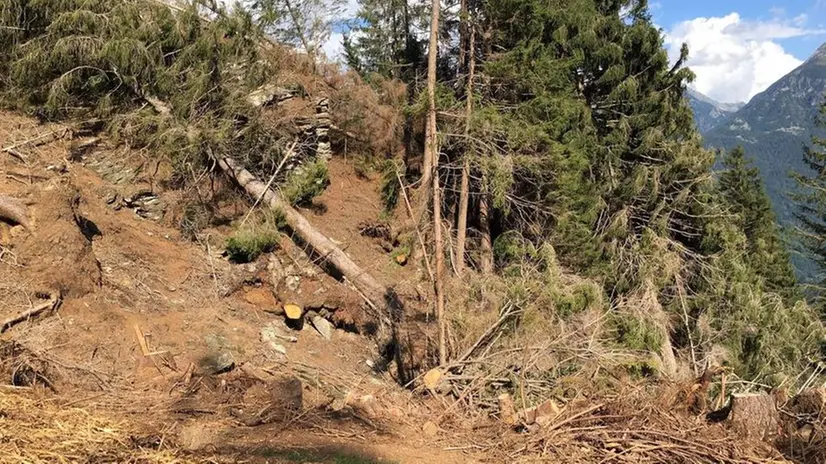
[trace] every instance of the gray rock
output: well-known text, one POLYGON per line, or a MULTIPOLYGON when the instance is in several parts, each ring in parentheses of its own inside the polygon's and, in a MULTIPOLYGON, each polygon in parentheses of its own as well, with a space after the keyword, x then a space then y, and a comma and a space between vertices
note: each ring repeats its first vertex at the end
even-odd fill
POLYGON ((207 355, 199 361, 199 371, 204 374, 213 375, 231 371, 235 366, 235 361, 231 352, 227 351, 221 352, 214 352, 207 355))
POLYGON ((310 321, 314 328, 327 340, 331 340, 334 329, 333 325, 328 320, 317 314, 310 315, 310 321))

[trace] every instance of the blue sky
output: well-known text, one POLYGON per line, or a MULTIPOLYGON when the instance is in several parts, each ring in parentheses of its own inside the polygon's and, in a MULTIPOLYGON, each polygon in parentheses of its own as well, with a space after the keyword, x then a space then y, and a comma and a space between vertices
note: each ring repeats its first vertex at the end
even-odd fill
POLYGON ((826 0, 649 0, 654 20, 664 31, 667 45, 673 58, 677 55, 681 42, 688 42, 691 54, 688 65, 698 74, 694 85, 698 90, 717 100, 729 102, 746 101, 800 64, 826 41, 826 0))

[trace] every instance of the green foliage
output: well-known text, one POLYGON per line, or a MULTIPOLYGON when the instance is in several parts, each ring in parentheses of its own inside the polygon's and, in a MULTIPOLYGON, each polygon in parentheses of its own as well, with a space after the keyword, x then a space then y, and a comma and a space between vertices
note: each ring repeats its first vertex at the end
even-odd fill
POLYGON ((240 263, 245 263, 252 262, 262 254, 273 250, 277 245, 279 236, 276 231, 263 231, 241 230, 232 235, 228 240, 226 246, 226 251, 229 257, 233 262, 240 263))
MULTIPOLYGON (((824 314, 824 288, 826 288, 826 238, 826 197, 823 193, 826 188, 826 137, 821 138, 813 136, 811 144, 804 150, 804 161, 809 173, 801 172, 795 173, 794 177, 798 183, 799 189, 792 197, 798 207, 795 216, 799 224, 798 235, 804 252, 814 261, 818 268, 817 285, 816 293, 818 306, 824 314)), ((819 122, 822 127, 826 128, 826 102, 821 106, 819 122)))
POLYGON ((658 328, 648 321, 638 318, 629 314, 619 313, 612 315, 609 321, 610 325, 614 332, 617 342, 622 346, 631 350, 652 353, 657 353, 660 351, 663 341, 662 331, 658 328))
POLYGON ((401 193, 401 186, 398 179, 404 177, 404 166, 398 160, 386 160, 381 167, 381 183, 379 189, 379 193, 385 214, 394 211, 400 199, 401 193))
POLYGON ((743 147, 737 147, 727 153, 723 160, 724 169, 719 176, 719 188, 726 205, 734 216, 733 221, 744 234, 747 240, 745 261, 754 273, 765 282, 766 289, 791 298, 796 295, 796 279, 787 250, 780 238, 777 224, 771 207, 771 203, 763 187, 759 171, 746 160, 743 147))
POLYGON ((147 147, 154 155, 171 159, 180 176, 188 176, 213 154, 231 154, 255 172, 279 158, 279 141, 283 135, 274 127, 259 123, 258 111, 247 104, 245 97, 276 71, 273 62, 260 57, 258 43, 263 38, 250 13, 241 8, 226 11, 197 0, 185 3, 179 11, 153 0, 126 0, 45 2, 41 0, 13 0, 11 7, 15 14, 0 14, 0 71, 5 70, 0 89, 0 96, 6 104, 52 119, 101 117, 109 122, 109 129, 116 140, 138 148, 147 147), (203 21, 200 16, 205 11, 213 11, 213 20, 203 21), (237 132, 239 121, 248 121, 244 132, 237 132))
POLYGON ((276 248, 280 239, 279 231, 287 226, 283 211, 272 209, 261 213, 255 221, 244 225, 227 240, 226 252, 231 261, 238 263, 246 263, 254 261, 263 253, 269 252, 276 248))
POLYGON ((286 183, 282 188, 282 194, 285 200, 294 205, 301 206, 305 206, 311 204, 313 199, 322 193, 326 189, 330 182, 328 169, 325 161, 319 159, 302 166, 297 170, 288 178, 286 183))

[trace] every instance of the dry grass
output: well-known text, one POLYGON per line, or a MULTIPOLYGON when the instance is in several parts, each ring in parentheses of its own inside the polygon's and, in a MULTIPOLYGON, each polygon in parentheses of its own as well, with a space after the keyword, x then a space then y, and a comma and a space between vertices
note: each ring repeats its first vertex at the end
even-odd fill
POLYGON ((123 422, 94 414, 78 408, 60 406, 51 401, 39 400, 29 391, 16 389, 11 391, 3 386, 0 390, 0 463, 96 462, 145 463, 174 463, 197 462, 178 457, 173 451, 162 449, 160 442, 151 447, 145 446, 123 422))

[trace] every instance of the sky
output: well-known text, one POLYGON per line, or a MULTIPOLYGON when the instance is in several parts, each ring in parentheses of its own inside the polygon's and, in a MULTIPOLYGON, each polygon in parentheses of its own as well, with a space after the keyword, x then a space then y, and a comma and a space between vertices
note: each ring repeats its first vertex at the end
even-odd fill
POLYGON ((692 86, 703 94, 722 102, 745 102, 797 67, 826 41, 826 0, 649 0, 654 21, 663 31, 669 55, 675 60, 683 41, 689 45, 688 65, 698 76, 692 86))
MULTIPOLYGON (((676 61, 682 42, 688 43, 690 53, 688 65, 697 76, 691 87, 716 100, 730 103, 745 102, 800 65, 826 40, 826 0, 648 0, 654 21, 663 32, 666 46, 672 59, 676 61)), ((342 30, 335 30, 324 46, 327 57, 338 59, 342 51, 342 30)), ((353 16, 357 10, 357 0, 347 0, 344 16, 353 16)))

